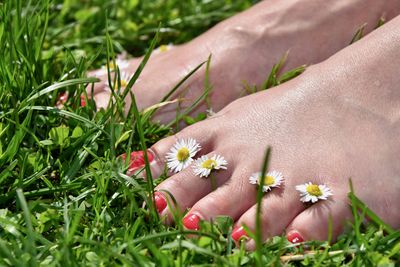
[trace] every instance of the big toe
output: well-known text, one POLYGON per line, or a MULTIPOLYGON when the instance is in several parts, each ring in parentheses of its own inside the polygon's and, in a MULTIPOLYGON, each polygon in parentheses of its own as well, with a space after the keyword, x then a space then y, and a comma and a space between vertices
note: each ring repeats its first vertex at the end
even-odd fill
POLYGON ((104 90, 99 92, 98 92, 94 94, 93 98, 95 102, 97 110, 98 109, 102 109, 100 108, 106 109, 110 101, 111 94, 108 90, 104 90))

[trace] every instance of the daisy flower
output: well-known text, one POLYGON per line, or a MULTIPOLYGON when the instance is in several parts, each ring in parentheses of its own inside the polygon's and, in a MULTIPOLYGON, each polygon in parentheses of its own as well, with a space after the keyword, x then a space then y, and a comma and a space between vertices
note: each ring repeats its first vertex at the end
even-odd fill
POLYGON ((201 147, 194 138, 190 138, 186 140, 184 139, 179 139, 173 146, 170 151, 166 156, 167 162, 167 167, 172 171, 176 173, 181 171, 191 164, 193 162, 193 158, 196 154, 201 148, 201 147))
MULTIPOLYGON (((128 84, 133 75, 129 73, 125 72, 121 72, 123 73, 120 73, 120 82, 121 88, 125 88, 128 84)), ((107 80, 105 83, 106 88, 109 88, 109 83, 107 80)), ((117 89, 118 82, 117 80, 116 85, 114 85, 115 89, 117 89)))
POLYGON ((212 108, 210 108, 206 110, 207 118, 214 116, 216 113, 217 112, 214 112, 212 108))
POLYGON ((227 162, 223 157, 219 155, 215 155, 210 158, 206 155, 203 155, 195 161, 193 168, 195 175, 197 175, 201 177, 208 177, 210 174, 212 170, 226 169, 227 162))
POLYGON ((152 52, 155 54, 163 53, 168 51, 172 49, 173 47, 173 45, 171 44, 167 44, 169 45, 161 45, 156 49, 152 52))
MULTIPOLYGON (((118 58, 115 61, 115 65, 114 62, 112 60, 110 61, 108 67, 109 65, 110 72, 113 72, 117 70, 117 65, 120 70, 123 70, 129 67, 129 63, 130 64, 128 60, 123 58, 125 56, 121 55, 121 58, 118 58)), ((106 64, 92 74, 98 77, 101 76, 106 75, 108 70, 107 68, 107 64, 106 64)))
MULTIPOLYGON (((262 191, 265 192, 271 191, 273 187, 279 187, 282 183, 284 179, 283 174, 277 171, 271 171, 266 174, 264 178, 264 182, 262 186, 262 191)), ((260 184, 262 180, 262 173, 260 172, 256 172, 258 173, 254 173, 250 176, 249 181, 252 184, 256 184, 260 185, 260 184)))
MULTIPOLYGON (((110 61, 108 66, 109 66, 110 71, 114 71, 118 68, 117 67, 121 70, 127 68, 129 65, 129 61, 125 59, 117 58, 115 61, 115 65, 114 62, 112 60, 110 61)), ((102 70, 103 69, 107 70, 107 65, 102 66, 102 70)))
POLYGON ((308 182, 308 183, 297 185, 296 188, 300 193, 301 198, 299 199, 303 202, 310 202, 314 203, 318 201, 319 200, 326 200, 329 196, 333 195, 331 190, 328 186, 324 185, 319 185, 308 182))

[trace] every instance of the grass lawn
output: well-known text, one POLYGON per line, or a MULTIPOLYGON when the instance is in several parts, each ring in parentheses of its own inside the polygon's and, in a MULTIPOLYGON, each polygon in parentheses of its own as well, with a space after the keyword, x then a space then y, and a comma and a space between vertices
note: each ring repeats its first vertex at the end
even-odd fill
MULTIPOLYGON (((133 104, 128 115, 123 113, 123 95, 128 93, 142 68, 138 69, 125 91, 115 96, 116 101, 109 109, 95 112, 95 104, 90 100, 84 108, 80 104, 80 97, 89 83, 97 82, 94 78, 85 78, 86 71, 104 66, 118 54, 125 51, 134 56, 146 54, 142 67, 154 48, 164 44, 176 44, 188 41, 218 22, 252 5, 258 1, 244 0, 65 0, 5 0, 0 2, 0 266, 196 266, 334 266, 338 265, 365 266, 394 266, 400 262, 400 231, 393 230, 376 216, 353 194, 348 195, 353 208, 354 221, 336 243, 324 242, 309 242, 299 246, 292 245, 283 237, 276 237, 264 244, 260 244, 254 253, 235 246, 230 238, 233 222, 229 217, 220 217, 211 223, 204 223, 200 232, 185 231, 180 223, 170 228, 163 225, 154 210, 144 207, 142 203, 152 206, 151 196, 155 185, 165 178, 145 180, 125 175, 128 165, 116 157, 121 154, 144 149, 172 132, 178 119, 193 123, 205 116, 190 118, 183 110, 175 121, 168 125, 160 125, 150 122, 151 112, 139 113, 133 104), (62 110, 55 107, 58 95, 65 91, 69 92, 70 97, 62 110), (370 218, 370 225, 362 224, 366 215, 370 218), (197 235, 190 239, 187 234, 197 235)), ((247 88, 248 91, 262 90, 287 80, 301 73, 303 67, 279 76, 279 62, 267 77, 263 88, 247 88)), ((176 213, 178 223, 183 215, 176 213)))

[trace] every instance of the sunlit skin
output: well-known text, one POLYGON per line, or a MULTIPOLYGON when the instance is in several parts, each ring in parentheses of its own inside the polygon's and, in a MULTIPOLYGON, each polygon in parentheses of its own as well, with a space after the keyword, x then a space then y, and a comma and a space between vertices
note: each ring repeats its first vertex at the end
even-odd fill
MULTIPOLYGON (((160 173, 164 154, 177 138, 194 137, 203 147, 201 154, 222 154, 229 163, 227 170, 222 170, 212 173, 219 188, 213 191, 211 180, 196 178, 190 167, 162 182, 155 190, 168 190, 175 198, 181 211, 189 210, 187 216, 197 215, 201 220, 210 220, 219 215, 230 215, 239 227, 244 224, 254 231, 256 208, 256 187, 248 182, 248 177, 262 166, 266 146, 272 146, 270 169, 281 171, 285 178, 284 185, 265 194, 261 214, 263 237, 265 239, 285 232, 299 240, 325 240, 328 236, 328 219, 332 218, 334 239, 342 232, 346 221, 352 218, 348 204, 349 180, 351 176, 357 196, 362 200, 385 221, 397 229, 400 222, 400 167, 397 160, 400 150, 400 97, 398 67, 400 63, 400 16, 373 33, 325 61, 311 67, 301 76, 273 89, 242 98, 232 103, 209 119, 184 129, 175 136, 160 141, 151 148, 159 162, 153 168, 154 175, 160 173), (311 205, 302 204, 295 186, 309 181, 316 185, 325 184, 332 190, 333 196, 311 205)), ((160 214, 171 222, 170 211, 166 208, 160 214)), ((320 190, 310 186, 309 193, 318 196, 320 190)), ((248 249, 254 249, 254 241, 250 240, 245 243, 248 249)))
MULTIPOLYGON (((334 239, 342 232, 346 221, 352 218, 348 204, 349 180, 351 176, 357 196, 390 225, 396 228, 400 227, 400 166, 397 159, 400 152, 400 76, 398 72, 400 64, 400 16, 394 19, 354 44, 345 48, 358 26, 368 21, 368 32, 384 12, 388 19, 400 12, 400 3, 395 1, 265 1, 248 11, 220 24, 210 31, 191 42, 154 57, 133 89, 141 108, 157 103, 161 95, 185 73, 213 51, 213 64, 211 78, 214 88, 211 98, 214 110, 221 110, 213 116, 155 144, 148 152, 155 157, 151 171, 155 177, 164 170, 166 155, 177 139, 195 138, 203 148, 196 156, 221 154, 228 162, 227 170, 212 170, 214 182, 195 176, 191 166, 167 179, 157 186, 157 197, 164 205, 166 196, 159 192, 169 191, 179 205, 175 208, 188 212, 183 222, 188 229, 199 229, 198 220, 210 220, 219 215, 226 215, 235 219, 234 241, 247 234, 241 226, 245 225, 252 231, 255 227, 257 186, 249 183, 249 177, 260 170, 267 145, 273 148, 269 168, 283 173, 285 180, 281 186, 265 193, 262 204, 262 236, 264 240, 276 235, 287 234, 289 241, 324 240, 328 237, 328 220, 332 220, 334 239), (242 89, 241 81, 245 79, 258 85, 265 77, 266 72, 289 48, 291 52, 286 69, 300 65, 321 62, 311 66, 300 76, 275 88, 238 99, 242 89), (328 185, 334 195, 311 205, 302 203, 295 186, 306 182, 328 185), (261 27, 246 28, 245 24, 250 23, 261 27), (331 8, 324 8, 329 3, 331 8)), ((189 82, 190 89, 185 97, 192 100, 202 92, 203 74, 198 73, 189 82)), ((161 110, 155 118, 167 123, 175 114, 175 107, 169 106, 161 110)), ((95 98, 97 105, 108 102, 108 93, 97 87, 95 98)), ((173 221, 169 208, 157 209, 167 224, 173 221)), ((246 238, 245 245, 247 249, 254 249, 254 241, 246 238)), ((317 195, 319 190, 309 187, 309 193, 317 195)))
MULTIPOLYGON (((244 95, 244 81, 251 85, 262 85, 273 65, 277 63, 288 50, 289 56, 283 70, 284 71, 306 64, 318 63, 348 45, 356 32, 365 23, 365 34, 373 29, 382 15, 388 20, 396 15, 400 8, 400 3, 396 0, 379 1, 371 0, 331 0, 327 1, 315 0, 278 0, 276 1, 263 1, 246 11, 218 24, 210 30, 188 43, 172 47, 162 46, 150 59, 133 88, 139 109, 144 109, 158 103, 183 77, 211 55, 210 83, 214 86, 210 98, 213 111, 218 111, 234 100, 244 95)), ((172 97, 186 99, 180 103, 182 108, 191 105, 192 101, 203 94, 205 67, 201 67, 172 97)), ((94 97, 97 107, 107 107, 111 95, 107 87, 107 72, 98 75, 98 71, 94 71, 88 76, 98 76, 102 81, 95 84, 94 97)), ((153 119, 166 123, 175 119, 177 103, 162 107, 153 119)), ((122 68, 121 72, 133 73, 142 59, 131 59, 127 67, 122 68)), ((195 114, 208 108, 204 103, 192 113, 195 114)), ((131 102, 129 94, 125 104, 128 111, 131 102)), ((92 93, 88 87, 88 95, 92 93)))

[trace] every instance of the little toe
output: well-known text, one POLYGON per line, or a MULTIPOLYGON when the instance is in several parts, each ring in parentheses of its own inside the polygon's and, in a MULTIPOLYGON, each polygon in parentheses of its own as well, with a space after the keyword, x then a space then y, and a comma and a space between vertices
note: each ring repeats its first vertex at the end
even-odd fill
POLYGON ((352 218, 346 194, 335 195, 327 200, 317 202, 306 209, 295 217, 286 230, 288 242, 296 243, 313 240, 327 240, 331 235, 332 241, 336 240, 337 236, 342 233, 346 220, 350 220, 352 218))

